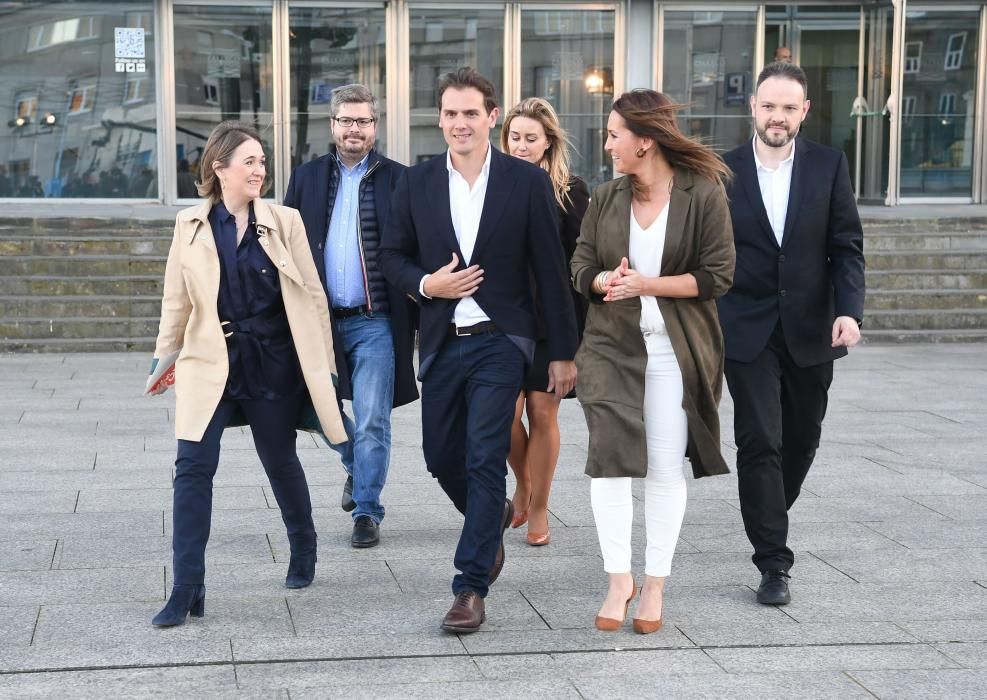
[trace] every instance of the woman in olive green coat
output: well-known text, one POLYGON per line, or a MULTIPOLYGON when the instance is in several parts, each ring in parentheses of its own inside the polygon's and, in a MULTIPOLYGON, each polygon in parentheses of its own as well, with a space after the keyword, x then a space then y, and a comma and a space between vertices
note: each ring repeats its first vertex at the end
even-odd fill
POLYGON ((714 299, 730 289, 735 261, 731 223, 722 182, 730 172, 712 150, 684 136, 676 126, 676 105, 654 90, 635 90, 618 98, 609 117, 606 148, 622 178, 603 184, 594 191, 571 264, 574 287, 592 301, 578 357, 579 395, 589 427, 589 451, 586 473, 592 477, 592 503, 610 589, 595 623, 599 630, 619 629, 636 589, 630 569, 632 507, 631 478, 644 478, 647 533, 646 578, 634 619, 634 630, 645 634, 661 628, 662 592, 686 506, 685 457, 689 457, 695 478, 729 472, 720 452, 718 408, 722 388, 723 344, 714 299))

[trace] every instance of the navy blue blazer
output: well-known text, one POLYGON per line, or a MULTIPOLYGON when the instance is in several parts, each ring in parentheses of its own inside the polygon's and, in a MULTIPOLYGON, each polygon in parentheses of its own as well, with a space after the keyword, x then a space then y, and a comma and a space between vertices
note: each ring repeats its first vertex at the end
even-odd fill
POLYGON ((759 187, 751 140, 723 156, 735 176, 727 190, 736 248, 736 265, 732 289, 716 301, 728 359, 751 363, 765 347, 779 319, 787 346, 797 365, 804 367, 819 364, 847 355, 846 348, 831 348, 832 326, 836 316, 848 316, 862 322, 865 292, 863 234, 844 152, 797 137, 785 229, 779 246, 768 218, 759 187))
MULTIPOLYGON (((571 298, 564 254, 558 231, 557 206, 548 174, 543 169, 493 149, 485 198, 475 247, 469 264, 478 264, 484 271, 484 280, 472 297, 500 331, 516 343, 530 364, 538 336, 531 280, 532 276, 546 316, 548 361, 573 360, 577 347, 576 321, 571 298)), ((381 261, 385 275, 397 287, 420 302, 419 379, 423 379, 447 335, 458 299, 423 298, 418 291, 422 277, 449 263, 455 251, 461 270, 467 266, 456 236, 451 217, 446 152, 410 168, 400 176, 391 204, 391 212, 382 237, 381 261)))
MULTIPOLYGON (((329 201, 330 178, 338 167, 334 148, 328 154, 299 166, 292 172, 283 205, 299 209, 315 264, 324 288, 326 284, 324 249, 333 202, 329 201)), ((405 294, 388 283, 387 298, 390 309, 395 356, 395 373, 394 406, 400 406, 418 399, 418 393, 413 364, 414 340, 417 322, 417 307, 405 294)), ((367 177, 373 177, 374 209, 378 233, 385 227, 389 212, 391 196, 399 175, 406 167, 372 151, 368 163, 371 169, 367 177)), ((338 332, 336 321, 330 310, 330 315, 339 385, 335 391, 340 398, 353 399, 349 368, 338 332)), ((365 211, 361 203, 360 212, 365 211)))

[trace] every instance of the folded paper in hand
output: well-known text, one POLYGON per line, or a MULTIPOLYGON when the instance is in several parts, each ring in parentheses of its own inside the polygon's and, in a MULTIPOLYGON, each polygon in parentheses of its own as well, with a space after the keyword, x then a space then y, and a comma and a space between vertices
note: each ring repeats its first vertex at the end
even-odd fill
POLYGON ((167 355, 163 358, 153 358, 151 370, 145 388, 144 395, 157 393, 158 389, 164 389, 174 384, 175 380, 175 364, 180 352, 180 350, 167 355))

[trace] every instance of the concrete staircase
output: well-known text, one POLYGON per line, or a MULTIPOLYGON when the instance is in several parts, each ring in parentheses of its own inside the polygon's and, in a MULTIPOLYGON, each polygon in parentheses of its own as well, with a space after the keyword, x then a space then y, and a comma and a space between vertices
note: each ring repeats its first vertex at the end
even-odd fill
MULTIPOLYGON (((135 350, 150 353, 156 336, 165 259, 172 236, 174 219, 143 221, 120 217, 111 219, 20 218, 0 219, 0 351, 54 352, 135 350)), ((873 219, 864 222, 868 288, 864 335, 866 342, 942 342, 987 340, 987 218, 873 219)))
POLYGON ((987 340, 987 218, 946 218, 940 219, 865 221, 865 242, 867 294, 864 331, 865 342, 946 342, 987 340))
POLYGON ((0 219, 0 350, 38 352, 153 350, 158 325, 164 266, 174 227, 174 221, 139 221, 128 219, 37 219, 0 219))

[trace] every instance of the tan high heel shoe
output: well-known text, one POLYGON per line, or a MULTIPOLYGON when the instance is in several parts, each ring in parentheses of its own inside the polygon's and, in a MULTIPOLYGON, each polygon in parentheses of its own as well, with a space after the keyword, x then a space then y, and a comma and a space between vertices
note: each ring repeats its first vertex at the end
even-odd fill
POLYGON ((637 588, 635 586, 625 604, 625 609, 621 619, 616 619, 604 617, 597 615, 595 619, 595 628, 601 631, 617 631, 623 626, 630 604, 637 593, 637 588))
POLYGON ((550 531, 546 531, 543 533, 533 533, 529 531, 526 536, 527 544, 531 546, 543 546, 549 544, 551 540, 551 535, 550 531))
POLYGON ((634 617, 632 621, 632 626, 635 633, 642 634, 650 634, 656 632, 662 628, 663 624, 663 604, 664 602, 662 598, 662 605, 661 614, 658 620, 648 620, 634 617))

